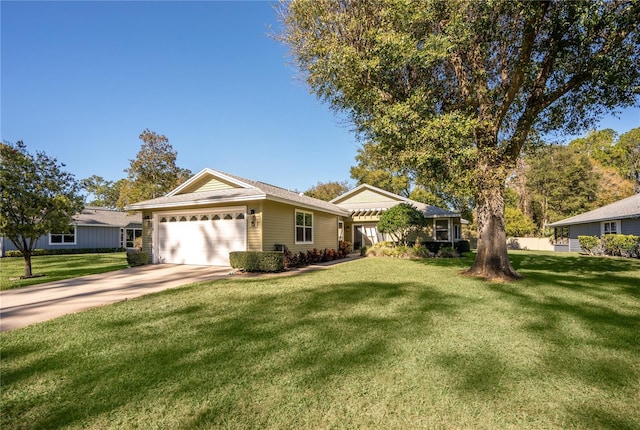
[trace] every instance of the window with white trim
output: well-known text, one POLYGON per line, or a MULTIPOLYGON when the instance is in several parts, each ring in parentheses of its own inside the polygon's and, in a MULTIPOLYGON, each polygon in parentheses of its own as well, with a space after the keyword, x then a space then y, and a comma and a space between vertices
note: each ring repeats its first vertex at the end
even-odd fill
POLYGON ((313 244, 313 213, 304 211, 296 210, 295 213, 295 240, 296 244, 304 244, 302 243, 313 244))
POLYGON ((435 224, 434 228, 435 232, 435 241, 449 241, 449 219, 435 219, 435 224))
POLYGON ((49 233, 49 245, 71 245, 76 244, 76 233, 75 226, 70 225, 64 231, 55 233, 49 233))
POLYGON ((454 224, 454 240, 460 240, 462 236, 461 231, 461 225, 459 224, 454 224))
POLYGON ((617 221, 610 221, 602 222, 601 225, 601 233, 602 235, 609 234, 619 234, 620 232, 620 221, 615 220, 617 221))
POLYGON ((142 229, 136 228, 126 228, 124 234, 125 232, 125 247, 128 248, 134 248, 136 245, 136 239, 141 238, 142 236, 142 229))

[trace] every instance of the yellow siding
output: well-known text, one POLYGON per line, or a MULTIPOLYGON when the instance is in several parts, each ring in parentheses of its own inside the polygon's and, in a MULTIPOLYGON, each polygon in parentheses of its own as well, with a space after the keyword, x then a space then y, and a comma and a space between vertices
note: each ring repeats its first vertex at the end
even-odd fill
POLYGON ((220 190, 227 189, 238 188, 238 186, 233 184, 228 183, 221 180, 220 179, 207 176, 201 180, 196 182, 180 192, 179 194, 185 194, 197 192, 210 191, 220 190))
POLYGON ((295 213, 296 207, 280 203, 269 201, 265 201, 263 207, 263 226, 262 230, 263 234, 263 250, 267 251, 273 250, 276 244, 284 244, 293 252, 310 250, 314 248, 321 249, 327 248, 332 249, 338 249, 337 228, 338 216, 300 208, 302 210, 313 213, 313 234, 314 236, 312 244, 295 244, 295 213))
POLYGON ((262 235, 264 222, 263 221, 263 215, 262 202, 248 205, 247 224, 247 251, 262 251, 263 249, 262 243, 263 243, 262 235), (252 222, 255 215, 255 225, 252 226, 252 222), (255 211, 254 215, 250 214, 251 210, 255 211))
POLYGON ((364 189, 356 194, 351 196, 345 200, 338 201, 339 204, 358 203, 365 203, 388 202, 392 202, 403 201, 401 200, 392 198, 388 196, 383 195, 368 189, 364 189))
POLYGON ((149 257, 149 264, 152 260, 152 250, 153 224, 151 218, 151 211, 143 211, 142 216, 143 216, 142 229, 142 251, 147 253, 149 257), (149 219, 145 219, 145 217, 149 217, 149 219))

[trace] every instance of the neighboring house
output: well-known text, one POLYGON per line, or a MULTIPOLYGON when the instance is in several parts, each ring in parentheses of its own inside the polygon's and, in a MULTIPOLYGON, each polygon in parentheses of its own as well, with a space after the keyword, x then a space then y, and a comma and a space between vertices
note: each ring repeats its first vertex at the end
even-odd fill
POLYGON ((377 224, 382 213, 388 209, 401 203, 408 203, 416 207, 428 220, 425 234, 421 235, 421 240, 428 241, 454 243, 462 238, 461 224, 468 222, 461 219, 460 214, 405 198, 396 194, 365 184, 364 184, 335 198, 331 202, 348 211, 350 215, 344 222, 344 226, 348 240, 353 242, 354 248, 358 249, 362 246, 369 246, 379 242, 392 240, 389 236, 378 231, 377 224))
POLYGON ((623 234, 640 236, 640 193, 588 212, 546 225, 554 228, 554 251, 569 251, 582 252, 577 236, 594 236, 601 237, 605 234, 623 234))
MULTIPOLYGON (((140 214, 130 214, 125 212, 98 207, 87 207, 73 217, 73 221, 65 231, 57 232, 52 232, 39 238, 34 249, 102 249, 133 248, 135 239, 142 236, 142 218, 140 214)), ((7 251, 16 250, 16 246, 8 239, 3 236, 0 240, 0 256, 4 257, 7 251)))
MULTIPOLYGON (((317 249, 338 249, 340 239, 362 244, 374 243, 379 240, 376 223, 381 211, 398 203, 410 201, 394 194, 368 186, 361 186, 330 202, 323 201, 271 185, 205 168, 166 196, 129 205, 125 209, 141 211, 143 220, 143 250, 150 253, 152 263, 166 263, 212 265, 228 265, 230 251, 269 251, 286 247, 295 252, 317 249)), ((434 239, 450 242, 459 234, 460 215, 417 203, 427 216, 434 219, 434 239)))

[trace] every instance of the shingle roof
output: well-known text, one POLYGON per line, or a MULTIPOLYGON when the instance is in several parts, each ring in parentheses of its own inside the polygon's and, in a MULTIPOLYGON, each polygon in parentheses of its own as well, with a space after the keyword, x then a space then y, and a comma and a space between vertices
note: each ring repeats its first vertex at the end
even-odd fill
POLYGON ((546 225, 549 227, 558 227, 576 224, 580 224, 605 221, 610 220, 615 220, 631 218, 640 218, 640 193, 585 213, 578 215, 553 223, 546 225))
POLYGON ((327 212, 345 216, 349 214, 334 204, 265 183, 251 180, 227 173, 205 169, 195 176, 208 172, 214 175, 218 173, 234 179, 246 185, 247 187, 171 195, 136 203, 126 207, 127 210, 136 210, 156 208, 167 208, 191 205, 202 205, 220 203, 229 203, 261 199, 268 199, 292 203, 309 208, 321 209, 327 212))
POLYGON ((83 209, 80 213, 75 215, 73 218, 76 223, 80 225, 101 226, 108 226, 125 227, 131 224, 142 224, 142 218, 141 214, 128 214, 130 213, 99 207, 94 207, 90 206, 83 209))

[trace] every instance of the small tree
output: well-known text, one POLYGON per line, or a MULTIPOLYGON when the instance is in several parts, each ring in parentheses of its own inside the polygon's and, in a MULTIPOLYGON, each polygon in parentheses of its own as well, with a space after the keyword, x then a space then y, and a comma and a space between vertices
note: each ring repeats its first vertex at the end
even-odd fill
POLYGON ((421 212, 417 208, 410 204, 406 203, 402 203, 391 208, 382 214, 378 224, 378 228, 380 232, 389 234, 396 239, 394 242, 398 242, 403 245, 406 245, 407 238, 410 233, 420 231, 426 224, 426 220, 421 212))
POLYGON ((6 143, 0 144, 0 235, 8 238, 23 255, 25 263, 24 277, 32 277, 31 257, 38 238, 50 232, 62 232, 68 228, 74 214, 82 210, 84 201, 79 193, 81 187, 71 174, 62 170, 63 164, 59 164, 57 160, 48 156, 43 152, 38 152, 34 155, 28 153, 24 143, 20 141, 14 145, 6 143))

